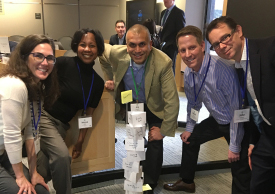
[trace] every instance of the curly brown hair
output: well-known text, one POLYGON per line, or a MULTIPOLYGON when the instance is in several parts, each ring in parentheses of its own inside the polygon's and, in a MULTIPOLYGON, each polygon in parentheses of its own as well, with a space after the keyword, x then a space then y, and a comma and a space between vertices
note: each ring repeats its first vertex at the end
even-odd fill
POLYGON ((30 101, 36 101, 39 94, 40 99, 44 100, 44 107, 48 108, 51 107, 59 95, 59 86, 57 78, 57 71, 55 67, 53 69, 50 75, 44 80, 39 81, 42 84, 37 84, 35 81, 34 76, 28 66, 28 56, 37 45, 46 43, 50 45, 53 51, 53 55, 55 52, 55 48, 53 40, 48 38, 44 35, 29 35, 22 40, 16 47, 14 51, 11 54, 10 60, 6 66, 0 74, 0 77, 9 76, 14 76, 20 78, 25 84, 27 88, 28 92, 28 97, 30 101))

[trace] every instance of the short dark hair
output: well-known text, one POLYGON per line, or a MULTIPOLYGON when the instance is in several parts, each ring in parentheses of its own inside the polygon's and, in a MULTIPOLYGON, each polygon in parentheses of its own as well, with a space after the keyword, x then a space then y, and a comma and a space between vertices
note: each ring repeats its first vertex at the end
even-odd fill
POLYGON ((202 32, 198 27, 190 25, 189 25, 185 27, 180 30, 177 35, 176 38, 177 46, 178 44, 178 39, 183 36, 189 35, 193 35, 196 39, 199 45, 200 44, 201 44, 203 40, 203 37, 202 32))
POLYGON ((115 24, 115 28, 118 22, 119 23, 123 23, 125 27, 125 21, 123 20, 117 20, 115 24))
POLYGON ((155 34, 156 32, 156 28, 155 21, 153 19, 149 18, 150 19, 146 19, 143 23, 144 26, 147 27, 151 35, 155 34))
POLYGON ((209 35, 212 30, 215 29, 220 28, 218 27, 222 24, 226 24, 230 29, 235 30, 237 26, 237 24, 235 20, 229 16, 222 16, 220 17, 215 19, 207 26, 206 31, 206 38, 208 42, 209 40, 209 35))
POLYGON ((103 53, 105 48, 104 45, 104 40, 100 31, 95 29, 84 28, 84 29, 77 30, 74 34, 71 44, 71 49, 77 54, 78 46, 83 36, 84 35, 88 33, 92 33, 95 37, 95 39, 97 46, 98 51, 97 55, 100 56, 102 56, 102 52, 103 53))
POLYGON ((52 49, 54 55, 55 51, 55 46, 53 40, 44 35, 30 35, 21 40, 21 41, 16 47, 14 51, 11 54, 10 60, 9 60, 8 64, 0 74, 0 77, 9 76, 14 76, 20 78, 25 84, 27 88, 28 92, 28 96, 29 100, 33 101, 37 101, 37 94, 44 100, 44 107, 50 107, 58 97, 59 91, 57 76, 57 71, 55 66, 52 71, 48 77, 44 80, 40 80, 41 84, 40 85, 35 82, 33 73, 31 71, 28 66, 28 58, 33 49, 40 44, 49 44, 52 49))

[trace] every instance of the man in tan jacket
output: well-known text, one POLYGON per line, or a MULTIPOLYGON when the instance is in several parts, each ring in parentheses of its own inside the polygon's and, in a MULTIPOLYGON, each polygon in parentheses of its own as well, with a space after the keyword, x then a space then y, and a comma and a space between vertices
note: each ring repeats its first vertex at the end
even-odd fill
MULTIPOLYGON (((117 116, 124 116, 123 106, 120 106, 121 102, 121 91, 129 90, 133 90, 133 98, 135 102, 144 103, 144 110, 146 114, 147 123, 149 124, 148 145, 146 153, 146 159, 143 163, 144 179, 144 184, 149 184, 153 189, 157 186, 157 182, 160 174, 163 160, 163 138, 166 136, 174 136, 177 125, 177 120, 179 108, 179 99, 173 73, 172 68, 172 61, 166 54, 152 47, 152 43, 148 29, 141 25, 137 24, 130 28, 126 36, 126 46, 120 45, 111 46, 106 44, 104 53, 100 60, 106 81, 105 86, 106 88, 114 91, 116 102, 116 110, 117 116)), ((144 193, 153 193, 153 191, 148 191, 144 193)))

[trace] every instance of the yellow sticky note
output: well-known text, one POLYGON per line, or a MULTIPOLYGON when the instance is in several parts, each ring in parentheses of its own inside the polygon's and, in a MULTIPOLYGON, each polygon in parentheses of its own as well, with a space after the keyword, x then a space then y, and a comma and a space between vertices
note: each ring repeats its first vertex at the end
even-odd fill
POLYGON ((122 104, 129 103, 127 102, 132 102, 133 100, 132 94, 132 90, 128 90, 128 91, 121 92, 121 100, 122 104))
POLYGON ((147 185, 143 185, 142 189, 143 187, 143 191, 152 190, 152 189, 149 184, 145 184, 147 185))

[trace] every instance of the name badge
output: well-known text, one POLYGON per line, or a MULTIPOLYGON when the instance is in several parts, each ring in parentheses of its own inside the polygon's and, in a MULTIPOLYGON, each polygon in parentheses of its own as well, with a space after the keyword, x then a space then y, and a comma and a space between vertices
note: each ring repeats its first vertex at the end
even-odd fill
POLYGON ((40 137, 34 139, 35 152, 37 155, 40 150, 40 137))
POLYGON ((195 121, 197 122, 198 120, 199 112, 196 110, 192 108, 191 109, 190 118, 195 121))
POLYGON ((131 106, 131 111, 140 111, 144 112, 144 103, 132 103, 131 106))
POLYGON ((78 119, 78 125, 79 129, 88 128, 92 127, 92 117, 90 116, 80 116, 78 119))
POLYGON ((235 110, 234 113, 234 123, 244 122, 248 122, 249 121, 250 113, 250 108, 244 108, 246 109, 235 110))

